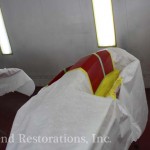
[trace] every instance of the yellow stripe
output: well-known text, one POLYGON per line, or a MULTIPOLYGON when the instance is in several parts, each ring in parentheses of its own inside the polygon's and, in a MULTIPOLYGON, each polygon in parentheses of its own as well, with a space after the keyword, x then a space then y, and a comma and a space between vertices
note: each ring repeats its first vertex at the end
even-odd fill
POLYGON ((116 100, 116 93, 115 93, 117 89, 118 87, 119 89, 119 85, 120 87, 123 82, 123 78, 122 77, 118 77, 118 78, 115 82, 111 89, 108 93, 107 96, 113 97, 111 98, 114 100, 116 100))

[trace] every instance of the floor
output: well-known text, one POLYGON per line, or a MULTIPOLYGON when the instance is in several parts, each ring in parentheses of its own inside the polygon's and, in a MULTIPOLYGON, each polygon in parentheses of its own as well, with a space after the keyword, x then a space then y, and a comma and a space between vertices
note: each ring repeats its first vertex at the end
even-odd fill
MULTIPOLYGON (((0 97, 0 138, 4 136, 7 136, 8 138, 11 129, 12 123, 18 109, 26 102, 31 98, 29 97, 19 93, 11 93, 4 96, 0 97)), ((130 150, 150 150, 150 116, 149 114, 149 119, 147 125, 147 126, 143 134, 137 142, 132 143, 132 144, 129 149, 130 150)), ((150 110, 150 89, 146 89, 147 98, 148 102, 148 106, 150 110)), ((0 150, 5 150, 6 144, 0 142, 0 150)), ((36 94, 40 89, 38 86, 35 91, 33 95, 32 96, 36 94)))
MULTIPOLYGON (((31 98, 27 96, 16 92, 12 93, 10 93, 0 97, 0 140, 2 136, 3 137, 8 137, 10 132, 13 121, 17 111, 20 107, 30 99, 31 98)), ((1 143, 1 139, 0 142, 0 150, 5 150, 6 145, 5 143, 1 143)), ((35 95, 41 88, 39 87, 37 87, 35 91, 31 97, 35 95)))

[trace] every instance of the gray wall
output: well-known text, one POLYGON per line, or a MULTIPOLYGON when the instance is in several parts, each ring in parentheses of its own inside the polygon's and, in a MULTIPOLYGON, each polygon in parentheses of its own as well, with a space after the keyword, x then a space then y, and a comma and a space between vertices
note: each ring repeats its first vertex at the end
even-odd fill
POLYGON ((150 0, 114 0, 115 4, 114 6, 115 8, 115 16, 117 29, 117 33, 118 45, 137 57, 141 62, 144 78, 146 87, 150 87, 150 39, 150 0))
MULTIPOLYGON (((0 56, 0 68, 9 67, 16 67, 21 68, 34 79, 37 85, 44 85, 63 68, 74 63, 76 61, 81 57, 98 50, 97 45, 94 23, 91 0, 1 0, 0 3, 2 9, 5 22, 13 52, 13 55, 9 56, 0 56)), ((149 56, 150 36, 150 8, 149 10, 150 0, 113 0, 116 30, 118 47, 124 48, 141 60, 144 76, 147 84, 150 88, 150 73, 149 69, 150 63, 149 56)))

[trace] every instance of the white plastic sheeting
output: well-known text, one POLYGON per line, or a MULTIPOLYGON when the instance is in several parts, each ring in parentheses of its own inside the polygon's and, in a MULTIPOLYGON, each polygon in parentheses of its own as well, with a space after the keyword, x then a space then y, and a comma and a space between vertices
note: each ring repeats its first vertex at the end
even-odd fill
POLYGON ((0 96, 1 96, 7 93, 17 91, 24 94, 29 96, 33 93, 35 89, 35 85, 33 81, 23 70, 16 68, 7 68, 3 69, 0 69, 0 96))
POLYGON ((45 87, 35 96, 30 99, 18 112, 14 121, 11 133, 11 135, 14 139, 14 141, 8 143, 7 150, 60 150, 58 149, 65 150, 127 150, 133 140, 137 140, 142 133, 146 125, 148 113, 147 103, 146 101, 145 92, 140 64, 139 60, 125 51, 118 48, 107 49, 111 52, 115 67, 121 70, 121 75, 123 78, 123 83, 120 90, 119 98, 115 101, 110 98, 97 97, 92 94, 88 80, 81 70, 75 70, 67 73, 59 80, 50 86, 49 87, 45 87), (69 142, 70 140, 64 142, 66 137, 72 137, 74 140, 76 136, 81 139, 78 141, 69 142), (103 139, 103 138, 107 137, 106 141, 100 140, 97 142, 93 141, 95 136, 103 139), (58 138, 62 136, 62 141, 58 138))

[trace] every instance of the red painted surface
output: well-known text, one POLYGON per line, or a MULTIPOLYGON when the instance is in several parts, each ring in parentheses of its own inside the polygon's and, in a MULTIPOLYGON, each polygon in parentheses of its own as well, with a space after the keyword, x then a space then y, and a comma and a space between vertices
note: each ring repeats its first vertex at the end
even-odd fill
POLYGON ((102 70, 102 66, 101 66, 98 58, 94 55, 90 55, 88 56, 87 56, 81 59, 75 64, 70 68, 70 70, 77 69, 75 68, 80 68, 84 69, 87 73, 91 82, 92 87, 93 89, 94 94, 95 92, 103 78, 104 78, 104 75, 102 70))
POLYGON ((108 51, 104 50, 105 51, 100 51, 96 53, 100 56, 100 57, 102 61, 104 68, 106 74, 111 73, 109 72, 113 71, 113 64, 110 53, 108 51))

